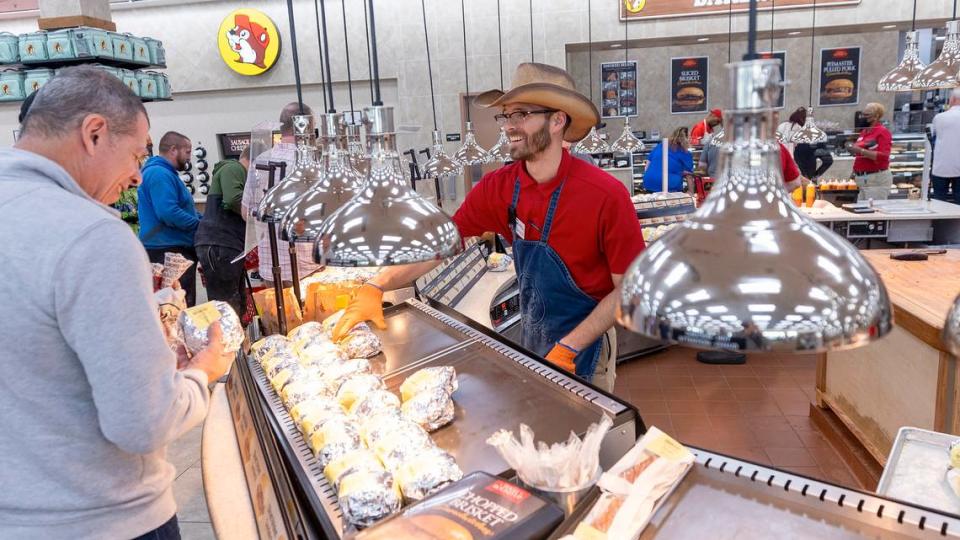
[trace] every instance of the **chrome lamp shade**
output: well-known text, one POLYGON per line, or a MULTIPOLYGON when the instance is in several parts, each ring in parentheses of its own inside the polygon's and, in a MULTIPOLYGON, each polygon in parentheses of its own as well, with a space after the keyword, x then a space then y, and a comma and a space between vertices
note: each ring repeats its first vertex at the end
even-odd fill
POLYGON ((320 179, 293 203, 281 222, 281 238, 286 241, 303 242, 312 242, 318 237, 320 228, 324 221, 358 192, 366 180, 353 169, 346 147, 337 143, 344 136, 340 113, 327 113, 320 116, 320 125, 321 141, 325 149, 322 164, 320 179))
POLYGON ((437 130, 434 130, 432 136, 433 141, 431 158, 424 164, 424 173, 429 178, 438 178, 453 175, 458 175, 462 173, 463 167, 461 163, 449 155, 445 152, 441 133, 437 130))
POLYGON ((942 339, 947 351, 956 356, 960 356, 960 295, 955 300, 948 314, 943 328, 942 339))
POLYGON ((789 142, 797 144, 816 144, 826 142, 828 138, 826 132, 819 128, 815 122, 813 108, 808 106, 805 122, 801 129, 794 132, 789 142))
POLYGON ((442 259, 462 252, 462 242, 458 230, 447 214, 415 192, 406 180, 401 170, 396 150, 392 107, 375 106, 365 109, 371 158, 369 177, 361 190, 321 224, 314 251, 315 262, 331 266, 380 266, 406 264, 442 259))
POLYGON ((634 135, 629 125, 629 118, 625 116, 623 131, 619 138, 609 147, 614 152, 627 153, 631 153, 643 150, 645 147, 644 143, 634 135))
POLYGON ((938 58, 917 74, 912 83, 913 89, 922 90, 949 89, 958 86, 958 77, 960 77, 960 20, 947 21, 946 37, 941 53, 938 58))
POLYGON ((477 143, 474 131, 471 122, 466 122, 466 130, 463 144, 454 156, 456 160, 465 166, 480 165, 484 164, 490 161, 490 154, 477 143))
POLYGON ((315 183, 321 179, 321 166, 318 159, 318 151, 315 145, 315 137, 314 118, 309 115, 296 115, 293 120, 293 124, 296 141, 296 162, 292 171, 288 171, 285 177, 266 193, 254 211, 255 218, 262 222, 270 222, 279 223, 295 202, 315 183))
POLYGON ((496 143, 489 151, 491 161, 505 162, 511 160, 509 149, 509 139, 502 127, 500 130, 498 139, 496 143))
POLYGON ((610 152, 610 147, 604 139, 600 136, 595 127, 593 127, 586 137, 577 143, 574 147, 574 152, 578 153, 593 154, 610 152))
POLYGON ((808 353, 865 345, 891 331, 891 309, 886 289, 874 270, 850 243, 799 211, 784 188, 780 169, 779 146, 774 137, 773 107, 780 91, 778 60, 752 60, 730 64, 734 100, 725 127, 729 141, 720 147, 719 178, 700 210, 643 252, 631 265, 623 280, 617 320, 631 330, 662 341, 708 349, 808 353))
POLYGON ((906 33, 906 47, 903 58, 897 66, 880 79, 877 86, 879 92, 910 92, 914 90, 913 81, 926 67, 920 60, 919 45, 919 32, 913 31, 906 33))

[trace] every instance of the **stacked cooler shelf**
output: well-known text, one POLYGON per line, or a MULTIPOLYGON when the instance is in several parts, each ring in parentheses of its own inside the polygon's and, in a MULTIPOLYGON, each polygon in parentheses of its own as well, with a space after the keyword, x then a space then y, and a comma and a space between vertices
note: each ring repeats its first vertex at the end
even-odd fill
POLYGON ((9 33, 0 33, 0 101, 21 101, 38 89, 60 69, 71 65, 88 64, 95 65, 121 80, 145 101, 162 101, 171 99, 170 85, 166 75, 149 69, 166 67, 165 51, 161 42, 151 38, 144 38, 87 27, 77 27, 48 32, 40 31, 17 36, 9 33))

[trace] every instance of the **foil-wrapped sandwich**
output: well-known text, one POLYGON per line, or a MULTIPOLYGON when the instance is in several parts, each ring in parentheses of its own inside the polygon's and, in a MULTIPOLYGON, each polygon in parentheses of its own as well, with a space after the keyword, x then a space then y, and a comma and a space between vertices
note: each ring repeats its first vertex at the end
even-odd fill
POLYGON ((401 494, 391 474, 385 471, 357 471, 342 478, 339 485, 338 494, 339 503, 345 517, 348 522, 360 528, 369 526, 399 510, 401 506, 401 494))
POLYGON ((250 348, 250 354, 256 361, 261 362, 264 357, 277 351, 282 350, 287 350, 292 352, 292 344, 288 338, 280 334, 274 334, 263 338, 254 343, 250 348))
POLYGON ((395 429, 402 423, 407 421, 403 419, 398 409, 387 409, 374 414, 364 419, 360 420, 361 436, 363 442, 372 449, 376 441, 381 439, 389 432, 395 429))
MULTIPOLYGON (((353 358, 369 358, 375 356, 381 352, 382 344, 379 338, 370 328, 366 323, 360 323, 350 330, 337 344, 346 354, 353 358)), ((340 310, 324 320, 323 326, 328 336, 332 336, 333 330, 346 311, 340 310)))
POLYGON ((355 375, 369 373, 371 372, 371 366, 369 360, 360 358, 362 359, 351 359, 341 363, 333 364, 327 367, 322 373, 323 378, 326 384, 330 387, 332 392, 336 392, 345 380, 355 375))
POLYGON ((393 394, 385 390, 375 390, 368 393, 358 400, 354 402, 348 412, 360 421, 370 417, 378 413, 395 411, 400 408, 400 400, 393 394))
POLYGON ((362 449, 358 429, 353 421, 345 417, 332 417, 315 429, 307 442, 320 463, 321 467, 326 467, 332 460, 362 449))
POLYGON ((318 334, 299 342, 295 346, 296 351, 305 365, 322 367, 334 363, 343 362, 349 358, 337 345, 332 342, 323 334, 318 334))
POLYGON ((438 448, 432 448, 400 464, 394 472, 395 479, 405 499, 412 501, 417 501, 453 482, 460 480, 464 475, 453 457, 448 453, 438 448))
POLYGON ((262 356, 260 362, 263 369, 268 378, 272 380, 284 368, 294 365, 299 365, 299 358, 292 350, 286 349, 278 349, 262 356))
POLYGON ((319 378, 308 378, 287 384, 280 393, 282 401, 288 410, 305 401, 330 398, 327 386, 319 378))
POLYGON ((430 433, 452 421, 455 414, 454 403, 450 395, 441 386, 428 390, 422 391, 403 403, 401 409, 403 417, 418 424, 430 433))
POLYGON ((362 449, 332 460, 324 469, 324 474, 329 482, 336 488, 339 487, 340 480, 344 477, 355 472, 362 471, 372 472, 385 471, 385 468, 379 460, 370 450, 362 449))
POLYGON ((179 253, 167 252, 164 255, 164 261, 163 268, 161 272, 161 281, 160 288, 165 288, 172 287, 174 282, 179 280, 194 263, 179 253))
POLYGON ((307 437, 312 434, 313 430, 327 420, 333 417, 340 416, 346 416, 344 412, 335 401, 328 399, 315 399, 302 402, 288 409, 292 419, 299 426, 302 433, 307 437))
POLYGON ((342 382, 338 388, 336 394, 336 398, 345 410, 349 410, 355 401, 375 391, 384 389, 384 384, 381 378, 377 375, 366 373, 352 374, 342 382))
POLYGON ((401 421, 395 429, 391 430, 375 441, 372 449, 377 456, 389 470, 394 470, 402 463, 409 460, 431 448, 435 447, 428 434, 417 424, 407 421, 401 421))
POLYGON ((289 332, 288 332, 287 336, 292 342, 297 343, 308 340, 310 338, 316 335, 324 333, 324 329, 321 324, 315 321, 307 321, 289 332))
POLYGON ((274 369, 276 375, 270 378, 270 382, 278 394, 282 394, 284 388, 290 383, 306 379, 312 378, 314 375, 298 363, 286 364, 274 369))
POLYGON ((222 342, 226 353, 238 351, 244 340, 244 334, 240 319, 228 303, 220 301, 211 301, 180 312, 179 317, 179 323, 183 331, 184 342, 188 351, 194 354, 206 347, 209 342, 207 334, 209 326, 219 320, 222 332, 222 342))
POLYGON ((458 388, 458 383, 455 369, 451 366, 435 366, 421 369, 410 376, 401 384, 400 391, 403 401, 407 401, 417 394, 421 392, 435 388, 442 388, 448 394, 453 394, 458 388))

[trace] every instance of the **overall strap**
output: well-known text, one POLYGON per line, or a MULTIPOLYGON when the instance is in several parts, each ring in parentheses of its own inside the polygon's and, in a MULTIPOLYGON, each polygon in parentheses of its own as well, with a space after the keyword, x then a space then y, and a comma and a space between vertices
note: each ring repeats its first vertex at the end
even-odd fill
POLYGON ((516 176, 512 200, 512 201, 508 209, 508 225, 511 230, 515 228, 517 217, 517 207, 519 199, 521 184, 519 175, 516 176))
POLYGON ((566 177, 564 179, 554 192, 551 197, 546 216, 543 229, 541 235, 540 242, 547 243, 552 226, 553 219, 560 195, 566 180, 566 177))

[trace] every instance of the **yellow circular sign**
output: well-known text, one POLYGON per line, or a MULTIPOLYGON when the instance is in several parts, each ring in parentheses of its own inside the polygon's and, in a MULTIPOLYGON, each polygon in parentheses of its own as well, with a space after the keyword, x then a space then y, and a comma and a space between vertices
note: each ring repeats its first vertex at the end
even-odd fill
POLYGON ((647 0, 623 0, 626 10, 631 13, 638 13, 644 9, 647 0))
POLYGON ((230 13, 221 23, 218 35, 218 46, 221 57, 228 67, 240 74, 248 76, 260 75, 270 69, 276 62, 279 55, 281 43, 279 31, 273 21, 261 11, 253 9, 239 9, 230 13))

